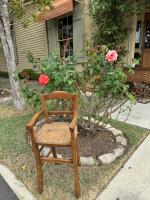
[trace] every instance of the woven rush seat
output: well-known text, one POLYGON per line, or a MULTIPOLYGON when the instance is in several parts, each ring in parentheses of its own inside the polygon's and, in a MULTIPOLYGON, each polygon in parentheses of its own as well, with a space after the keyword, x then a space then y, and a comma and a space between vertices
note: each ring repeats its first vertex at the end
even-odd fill
MULTIPOLYGON (((70 145, 71 141, 71 133, 69 127, 70 123, 66 122, 50 122, 52 123, 47 123, 42 126, 35 134, 35 137, 36 143, 40 144, 44 144, 48 145, 52 144, 53 145, 70 145)), ((77 128, 75 128, 75 134, 77 137, 77 128)))

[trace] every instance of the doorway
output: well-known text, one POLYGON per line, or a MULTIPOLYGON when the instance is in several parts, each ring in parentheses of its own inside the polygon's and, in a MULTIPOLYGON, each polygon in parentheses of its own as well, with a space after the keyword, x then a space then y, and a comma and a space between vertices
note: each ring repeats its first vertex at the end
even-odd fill
POLYGON ((145 68, 149 67, 150 69, 150 12, 145 12, 147 13, 144 13, 143 27, 142 42, 141 54, 142 58, 142 67, 147 67, 145 68))
POLYGON ((145 11, 144 13, 138 16, 137 17, 137 21, 135 37, 135 45, 134 58, 138 59, 139 61, 139 67, 146 68, 144 69, 150 68, 150 11, 145 11))

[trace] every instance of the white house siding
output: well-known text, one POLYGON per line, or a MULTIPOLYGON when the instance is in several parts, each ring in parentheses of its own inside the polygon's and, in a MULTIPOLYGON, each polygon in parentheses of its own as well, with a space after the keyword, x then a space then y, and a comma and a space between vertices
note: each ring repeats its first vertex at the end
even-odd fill
MULTIPOLYGON (((20 21, 15 18, 14 19, 14 27, 16 40, 16 44, 18 59, 17 68, 22 68, 22 69, 31 67, 32 66, 28 64, 26 60, 24 50, 28 50, 31 51, 36 58, 41 58, 41 59, 48 55, 47 32, 46 34, 46 23, 44 22, 37 23, 35 22, 31 22, 28 26, 27 28, 24 28, 20 21)), ((7 71, 3 52, 1 46, 0 49, 0 71, 7 71)), ((34 9, 30 7, 29 6, 27 15, 31 17, 30 13, 32 14, 34 9)))
POLYGON ((0 71, 5 71, 3 72, 7 71, 5 59, 3 49, 0 45, 0 71))
POLYGON ((47 56, 48 52, 47 41, 46 27, 45 22, 39 23, 30 23, 30 24, 25 30, 22 26, 20 22, 19 22, 15 24, 16 42, 18 58, 18 67, 21 68, 27 68, 31 66, 27 63, 24 52, 24 50, 28 50, 32 52, 35 58, 41 58, 41 59, 46 56, 47 56))
POLYGON ((129 34, 125 42, 125 46, 127 51, 127 55, 125 59, 125 62, 129 64, 131 63, 133 58, 134 58, 135 47, 135 43, 136 29, 137 18, 136 16, 132 16, 132 17, 126 19, 126 22, 129 28, 129 34))

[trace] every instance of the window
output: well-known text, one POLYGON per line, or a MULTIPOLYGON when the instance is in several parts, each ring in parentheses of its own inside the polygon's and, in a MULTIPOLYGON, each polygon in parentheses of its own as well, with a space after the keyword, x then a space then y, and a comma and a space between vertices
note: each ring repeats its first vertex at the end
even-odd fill
POLYGON ((150 21, 146 21, 145 34, 144 47, 146 48, 150 48, 150 21))
POLYGON ((140 48, 141 44, 141 21, 137 21, 136 32, 135 46, 135 48, 140 48))
POLYGON ((60 50, 60 55, 61 57, 65 57, 72 56, 73 54, 73 22, 72 15, 69 16, 65 17, 64 17, 58 20, 58 38, 60 50))
POLYGON ((84 50, 85 44, 84 25, 84 12, 83 6, 81 3, 75 2, 74 4, 74 8, 72 14, 64 16, 65 17, 51 19, 46 22, 48 45, 49 53, 55 52, 57 49, 60 53, 61 57, 65 57, 74 55, 77 61, 77 63, 82 63, 84 60, 84 50))
POLYGON ((142 17, 139 16, 139 20, 137 20, 136 28, 135 37, 135 43, 134 58, 136 58, 140 63, 141 61, 141 52, 142 40, 141 36, 142 28, 141 19, 140 18, 142 17))

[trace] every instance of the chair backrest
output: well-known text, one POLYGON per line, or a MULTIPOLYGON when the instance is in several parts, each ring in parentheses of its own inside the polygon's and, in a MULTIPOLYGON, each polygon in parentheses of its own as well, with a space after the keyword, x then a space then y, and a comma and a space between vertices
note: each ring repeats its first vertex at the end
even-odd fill
POLYGON ((62 115, 64 114, 69 115, 73 115, 75 111, 76 113, 78 109, 78 96, 79 95, 70 93, 63 91, 54 91, 54 92, 47 94, 45 94, 41 95, 42 103, 42 107, 44 111, 44 114, 46 122, 48 122, 49 115, 62 115), (65 111, 67 110, 64 111, 60 110, 51 111, 49 112, 47 108, 47 104, 45 103, 49 100, 63 100, 72 101, 72 109, 68 111, 69 110, 65 111))

